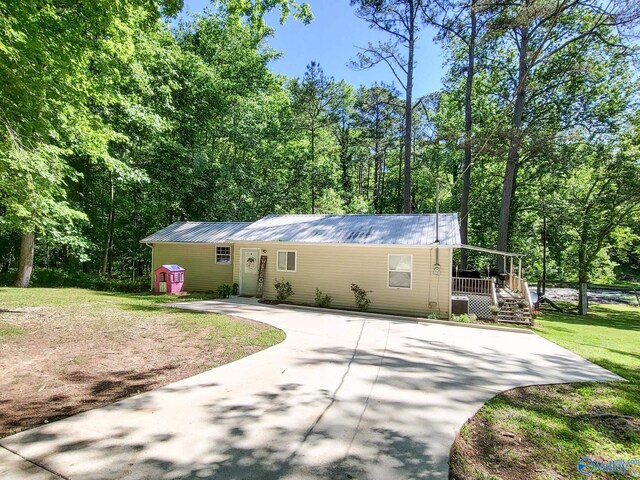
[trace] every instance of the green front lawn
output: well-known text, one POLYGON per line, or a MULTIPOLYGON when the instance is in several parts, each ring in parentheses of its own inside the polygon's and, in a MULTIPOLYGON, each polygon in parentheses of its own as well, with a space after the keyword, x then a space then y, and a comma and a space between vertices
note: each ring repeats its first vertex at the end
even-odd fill
MULTIPOLYGON (((530 387, 513 390, 497 396, 486 404, 464 427, 452 450, 451 472, 454 479, 526 479, 547 480, 561 478, 577 479, 586 477, 577 470, 577 461, 584 455, 597 460, 640 459, 640 308, 626 306, 593 305, 587 317, 546 311, 537 320, 537 333, 554 342, 569 349, 625 378, 628 382, 588 383, 530 387)), ((617 474, 596 473, 589 478, 626 478, 617 474)), ((640 475, 640 466, 635 466, 630 472, 640 475)))

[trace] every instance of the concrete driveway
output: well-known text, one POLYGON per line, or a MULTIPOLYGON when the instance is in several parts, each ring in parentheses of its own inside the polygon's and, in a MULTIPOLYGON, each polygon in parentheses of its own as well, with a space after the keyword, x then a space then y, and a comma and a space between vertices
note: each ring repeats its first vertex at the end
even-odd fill
POLYGON ((87 479, 299 479, 445 479, 448 475, 448 454, 456 432, 483 403, 502 390, 531 384, 619 379, 615 375, 534 334, 486 330, 449 325, 421 324, 369 317, 266 307, 239 299, 234 302, 209 301, 181 304, 179 308, 226 313, 265 322, 283 329, 288 335, 284 342, 252 356, 150 392, 0 440, 0 478, 87 479))

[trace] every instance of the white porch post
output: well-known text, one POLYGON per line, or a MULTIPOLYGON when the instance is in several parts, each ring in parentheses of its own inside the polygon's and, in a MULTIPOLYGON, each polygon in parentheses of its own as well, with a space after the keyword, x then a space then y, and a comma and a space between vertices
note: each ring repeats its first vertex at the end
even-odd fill
POLYGON ((514 282, 513 281, 514 272, 513 257, 510 257, 510 287, 513 291, 514 282))
POLYGON ((523 278, 522 271, 522 266, 521 257, 518 257, 518 277, 522 279, 523 278))

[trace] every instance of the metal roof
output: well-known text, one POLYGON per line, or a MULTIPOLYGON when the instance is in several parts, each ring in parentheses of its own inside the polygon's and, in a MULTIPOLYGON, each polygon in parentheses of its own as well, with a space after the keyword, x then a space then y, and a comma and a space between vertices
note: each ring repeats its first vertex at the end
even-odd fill
MULTIPOLYGON (((391 215, 270 215, 253 223, 229 237, 229 241, 288 242, 353 244, 406 245, 432 245, 436 241, 435 214, 393 214, 391 215)), ((441 213, 439 217, 439 245, 459 245, 460 241, 458 218, 456 213, 441 213)))
POLYGON ((250 222, 176 222, 163 229, 148 236, 141 240, 142 243, 160 243, 164 242, 191 243, 225 243, 228 238, 251 224, 250 222))

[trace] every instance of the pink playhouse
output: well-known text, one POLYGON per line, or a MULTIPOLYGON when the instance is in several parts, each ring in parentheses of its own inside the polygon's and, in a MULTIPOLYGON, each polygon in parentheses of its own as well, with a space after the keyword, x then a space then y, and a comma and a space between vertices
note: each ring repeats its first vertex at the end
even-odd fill
POLYGON ((184 268, 174 264, 175 265, 162 265, 155 270, 154 287, 154 291, 157 293, 166 293, 173 294, 181 291, 184 283, 184 268))

